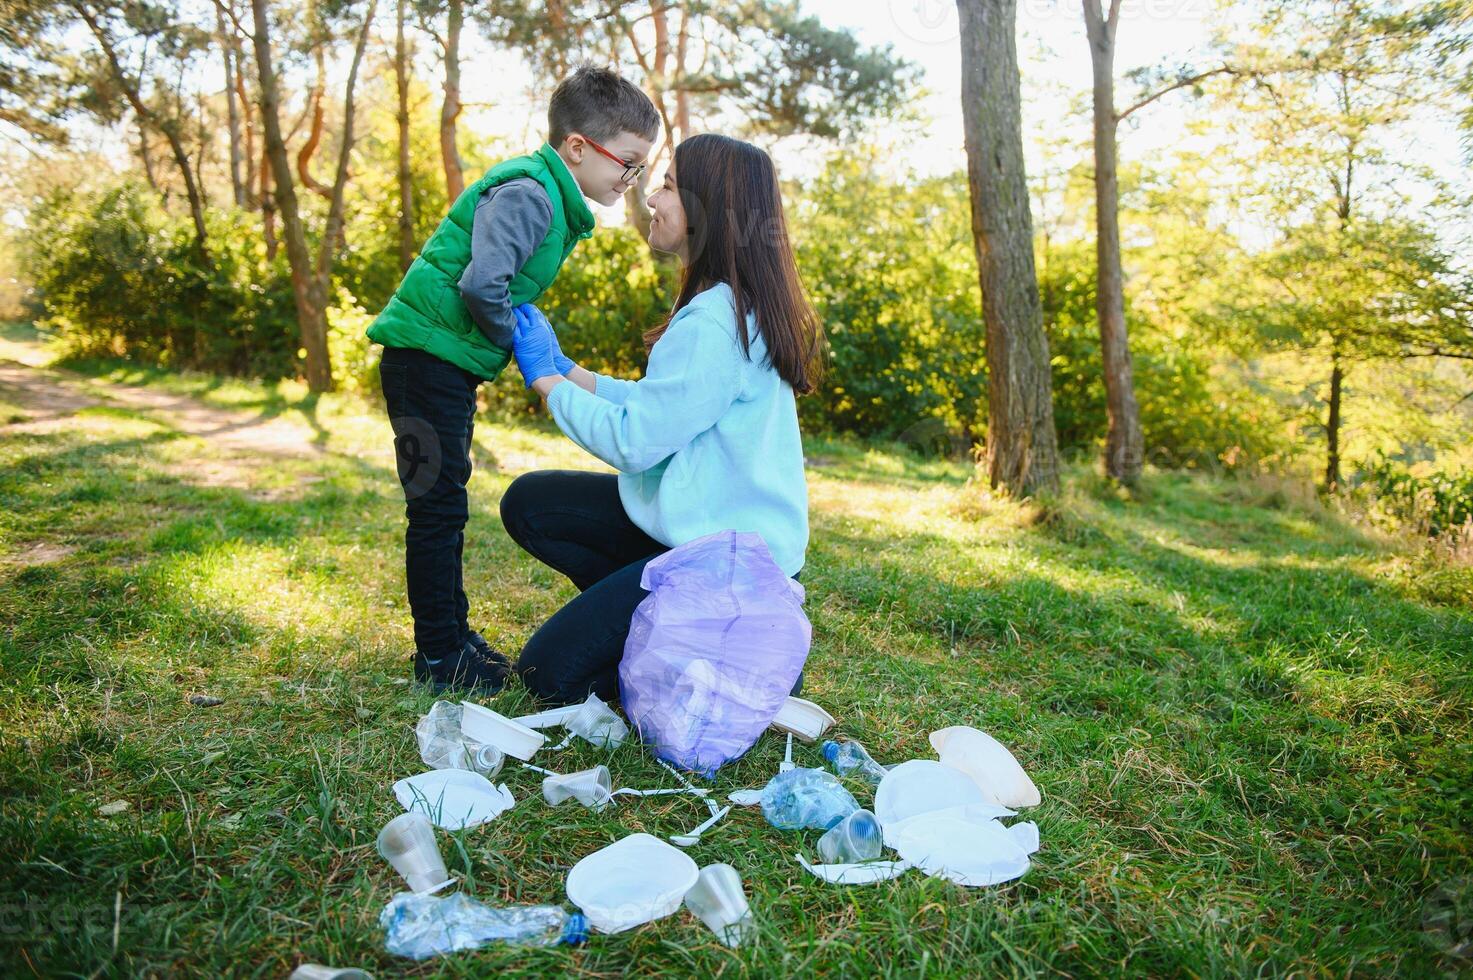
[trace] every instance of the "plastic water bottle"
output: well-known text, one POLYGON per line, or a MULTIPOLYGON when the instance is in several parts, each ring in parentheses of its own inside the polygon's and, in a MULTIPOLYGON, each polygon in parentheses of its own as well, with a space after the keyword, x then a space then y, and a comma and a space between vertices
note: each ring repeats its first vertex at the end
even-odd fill
POLYGON ((805 828, 827 830, 858 809, 858 804, 846 788, 831 774, 823 770, 799 768, 780 773, 772 778, 762 791, 761 805, 764 816, 774 827, 785 830, 805 828))
POLYGON ((394 896, 380 915, 380 924, 386 932, 385 947, 391 953, 417 960, 501 942, 516 945, 548 946, 560 943, 578 946, 587 939, 588 927, 585 917, 553 905, 493 907, 458 893, 448 896, 424 895, 402 892, 394 896))
POLYGON ((888 771, 871 757, 860 742, 849 740, 837 741, 828 740, 822 744, 822 756, 839 775, 855 775, 874 785, 878 785, 888 771))

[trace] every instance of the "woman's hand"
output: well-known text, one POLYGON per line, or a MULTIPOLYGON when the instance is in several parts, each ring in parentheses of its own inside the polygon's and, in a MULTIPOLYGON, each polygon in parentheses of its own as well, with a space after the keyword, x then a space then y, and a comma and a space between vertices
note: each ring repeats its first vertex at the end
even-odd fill
POLYGON ((554 362, 555 336, 545 318, 539 314, 535 319, 526 314, 524 305, 513 310, 516 326, 513 338, 513 353, 524 379, 526 387, 530 388, 540 379, 560 375, 554 362))
POLYGON ((552 339, 552 346, 553 366, 559 374, 570 376, 577 365, 562 352, 555 331, 540 309, 530 303, 520 305, 517 309, 521 311, 533 326, 541 325, 545 326, 552 339))

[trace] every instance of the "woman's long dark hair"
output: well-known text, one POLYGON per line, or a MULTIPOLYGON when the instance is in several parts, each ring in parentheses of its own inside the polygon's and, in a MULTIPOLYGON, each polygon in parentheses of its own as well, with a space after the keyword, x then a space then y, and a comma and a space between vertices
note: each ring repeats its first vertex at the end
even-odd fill
POLYGON ((734 295, 739 335, 744 355, 751 357, 746 315, 751 312, 766 345, 768 362, 799 395, 814 391, 823 371, 824 336, 818 317, 805 296, 789 239, 775 167, 767 153, 752 144, 717 134, 700 134, 682 141, 675 149, 676 186, 686 214, 689 255, 672 315, 643 336, 651 347, 665 331, 674 315, 699 293, 723 281, 729 285, 734 295))

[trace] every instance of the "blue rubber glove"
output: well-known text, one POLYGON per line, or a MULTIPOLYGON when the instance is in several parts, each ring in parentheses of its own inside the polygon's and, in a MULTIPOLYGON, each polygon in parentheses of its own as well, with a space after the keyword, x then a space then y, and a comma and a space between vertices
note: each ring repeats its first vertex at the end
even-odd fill
POLYGON ((513 340, 513 353, 519 369, 524 377, 525 386, 529 388, 540 378, 559 374, 553 362, 554 335, 544 319, 537 323, 518 307, 513 311, 516 324, 513 340))
POLYGON ((563 354, 555 332, 540 309, 532 304, 526 303, 517 308, 534 324, 540 323, 546 326, 548 332, 552 338, 552 346, 553 364, 559 374, 566 376, 577 366, 572 360, 563 354))

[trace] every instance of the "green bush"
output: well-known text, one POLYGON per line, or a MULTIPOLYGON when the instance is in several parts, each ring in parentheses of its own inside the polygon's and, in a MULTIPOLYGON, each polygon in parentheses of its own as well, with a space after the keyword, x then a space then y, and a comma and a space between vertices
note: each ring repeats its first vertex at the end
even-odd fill
MULTIPOLYGON (((987 414, 985 340, 964 177, 899 182, 880 175, 872 158, 853 154, 834 158, 813 182, 789 190, 790 226, 804 283, 826 329, 831 351, 829 372, 816 394, 799 402, 805 428, 900 440, 922 452, 956 452, 984 435, 987 414)), ((209 209, 209 261, 198 253, 187 216, 166 214, 151 189, 126 181, 92 191, 58 189, 33 208, 27 231, 29 273, 49 326, 80 356, 128 356, 151 364, 273 379, 299 374, 298 330, 285 250, 268 262, 256 214, 209 209)), ((1138 284, 1126 297, 1137 391, 1150 461, 1167 466, 1254 462, 1272 458, 1282 439, 1282 418, 1265 409, 1243 380, 1223 376, 1226 353, 1209 338, 1191 335, 1138 284)), ((540 305, 557 328, 567 354, 592 371, 624 377, 640 377, 647 357, 640 335, 668 314, 679 270, 655 258, 633 227, 605 227, 580 246, 540 305)), ((400 279, 388 141, 366 143, 366 173, 354 193, 347 244, 337 263, 328 318, 333 373, 342 390, 376 393, 378 352, 362 333, 400 279)), ((1040 295, 1052 352, 1055 415, 1062 448, 1093 454, 1104 438, 1106 421, 1094 303, 1094 254, 1088 240, 1051 245, 1039 261, 1040 295)), ((417 235, 423 240, 441 218, 444 205, 436 169, 422 162, 416 175, 417 235)), ((521 414, 537 406, 514 370, 487 392, 493 406, 521 414)), ((1171 271, 1165 248, 1129 256, 1164 282, 1171 271)))
POLYGON ((984 431, 986 408, 985 338, 972 248, 966 185, 959 176, 904 184, 880 178, 863 157, 842 157, 832 160, 819 178, 790 199, 791 223, 801 274, 828 336, 832 354, 829 373, 817 393, 800 403, 805 424, 811 427, 902 439, 940 427, 964 437, 984 431))
MULTIPOLYGON (((1201 343, 1188 343, 1135 307, 1127 287, 1126 310, 1135 386, 1148 461, 1163 467, 1233 467, 1267 460, 1278 450, 1277 419, 1245 391, 1230 395, 1212 373, 1215 351, 1201 343)), ((1092 450, 1102 445, 1107 431, 1106 401, 1097 315, 1094 246, 1086 240, 1052 246, 1039 263, 1040 295, 1052 358, 1055 418, 1061 449, 1092 450)))
POLYGON ((128 180, 93 192, 59 189, 38 203, 29 216, 25 262, 44 314, 42 324, 56 331, 70 353, 80 356, 126 356, 159 366, 274 378, 296 374, 297 328, 292 293, 284 255, 268 263, 254 218, 238 212, 208 211, 209 260, 203 258, 195 245, 190 221, 164 213, 152 191, 128 180))
POLYGON ((1473 522, 1473 471, 1415 473, 1404 463, 1383 454, 1362 464, 1349 482, 1352 490, 1376 499, 1387 516, 1416 527, 1434 537, 1473 522))

